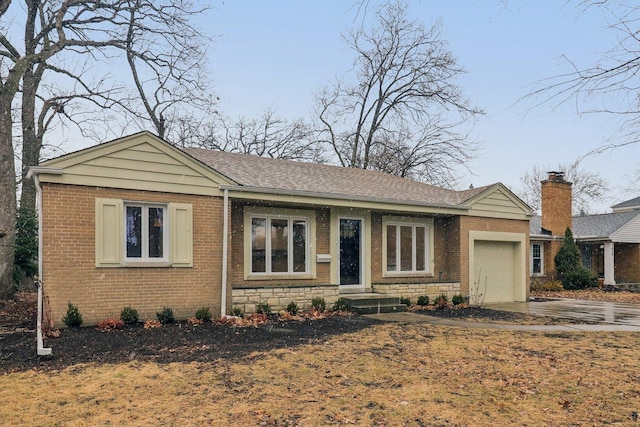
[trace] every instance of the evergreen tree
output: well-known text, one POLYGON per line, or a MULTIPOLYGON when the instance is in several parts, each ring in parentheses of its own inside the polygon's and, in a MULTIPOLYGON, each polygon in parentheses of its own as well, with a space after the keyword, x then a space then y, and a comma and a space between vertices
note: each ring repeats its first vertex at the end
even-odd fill
POLYGON ((567 226, 563 245, 555 256, 554 260, 558 277, 558 279, 562 280, 569 274, 581 268, 580 261, 580 254, 579 249, 573 237, 571 229, 567 226))
POLYGON ((38 223, 36 213, 31 209, 27 207, 21 207, 18 211, 16 225, 16 234, 14 260, 14 282, 18 286, 22 277, 26 277, 33 278, 38 272, 37 258, 38 256, 38 223))
POLYGON ((563 245, 554 258, 558 279, 562 282, 564 289, 580 289, 597 286, 597 277, 589 271, 582 267, 580 260, 580 251, 574 239, 570 227, 565 230, 565 236, 563 245))

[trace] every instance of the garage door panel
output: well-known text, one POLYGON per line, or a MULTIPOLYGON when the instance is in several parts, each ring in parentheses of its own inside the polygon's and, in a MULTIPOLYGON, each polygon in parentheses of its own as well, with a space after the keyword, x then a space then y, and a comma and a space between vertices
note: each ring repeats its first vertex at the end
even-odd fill
POLYGON ((474 275, 470 292, 473 301, 477 303, 512 302, 515 298, 516 274, 516 256, 517 248, 516 243, 512 242, 492 241, 476 241, 474 247, 474 275))

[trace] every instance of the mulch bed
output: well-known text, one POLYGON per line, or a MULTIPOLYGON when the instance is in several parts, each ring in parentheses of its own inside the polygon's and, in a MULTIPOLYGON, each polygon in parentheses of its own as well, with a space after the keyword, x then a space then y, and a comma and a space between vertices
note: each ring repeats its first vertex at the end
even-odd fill
MULTIPOLYGON (((17 295, 14 301, 0 301, 0 373, 33 369, 56 370, 83 363, 120 363, 130 361, 151 361, 159 363, 186 362, 208 362, 222 358, 227 359, 240 358, 254 352, 294 346, 302 344, 318 344, 337 334, 354 332, 378 323, 376 319, 355 315, 347 315, 299 320, 282 320, 272 316, 269 323, 246 327, 212 323, 193 325, 186 322, 165 325, 156 329, 146 329, 141 325, 126 326, 121 330, 102 332, 93 327, 71 328, 64 329, 58 338, 45 338, 45 347, 52 347, 52 356, 37 356, 35 327, 36 311, 34 294, 24 293, 17 295)), ((491 321, 511 322, 526 321, 529 315, 471 307, 462 309, 450 309, 426 310, 423 314, 442 317, 491 321)))

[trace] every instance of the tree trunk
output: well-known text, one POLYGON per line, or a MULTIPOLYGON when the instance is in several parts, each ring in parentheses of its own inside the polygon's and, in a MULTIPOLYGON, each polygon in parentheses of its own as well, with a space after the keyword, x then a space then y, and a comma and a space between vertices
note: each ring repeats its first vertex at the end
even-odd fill
POLYGON ((42 145, 42 141, 37 132, 35 122, 35 112, 36 90, 38 83, 38 75, 34 73, 33 66, 25 72, 23 79, 22 112, 22 132, 23 136, 22 147, 21 182, 21 189, 20 206, 35 211, 36 191, 33 179, 27 179, 27 175, 31 166, 36 166, 39 162, 42 145))
POLYGON ((16 186, 14 152, 12 142, 11 102, 3 99, 0 103, 0 299, 10 295, 12 289, 13 279, 14 252, 16 224, 16 186))

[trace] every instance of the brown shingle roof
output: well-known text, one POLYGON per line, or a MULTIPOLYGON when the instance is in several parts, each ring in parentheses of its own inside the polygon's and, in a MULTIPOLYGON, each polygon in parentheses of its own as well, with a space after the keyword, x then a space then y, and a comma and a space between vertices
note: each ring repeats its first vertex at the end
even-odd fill
POLYGON ((306 163, 194 148, 184 149, 186 153, 242 186, 262 188, 274 191, 312 193, 338 196, 342 198, 368 198, 380 200, 396 200, 403 203, 412 202, 424 204, 458 206, 489 187, 482 187, 461 191, 455 191, 406 179, 383 172, 318 164, 306 163))

